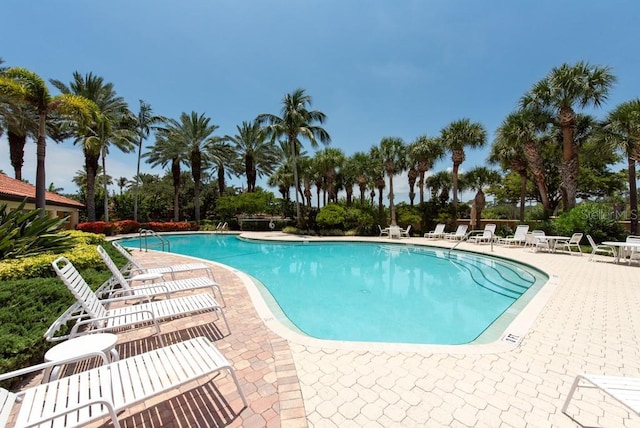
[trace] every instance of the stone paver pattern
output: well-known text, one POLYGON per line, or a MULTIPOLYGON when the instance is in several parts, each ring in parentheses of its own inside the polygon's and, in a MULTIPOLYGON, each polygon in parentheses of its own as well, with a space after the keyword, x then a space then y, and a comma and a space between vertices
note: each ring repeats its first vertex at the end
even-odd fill
MULTIPOLYGON (((459 248, 507 257, 536 266, 550 275, 550 281, 507 332, 516 332, 520 337, 514 344, 500 340, 487 344, 451 347, 392 344, 358 344, 317 340, 305 337, 284 327, 270 311, 246 275, 216 263, 211 263, 227 304, 225 309, 231 328, 228 335, 221 320, 213 322, 211 313, 175 320, 162 325, 165 341, 172 342, 200 335, 208 336, 234 366, 250 405, 244 410, 231 379, 226 375, 135 406, 119 416, 123 427, 143 426, 342 427, 640 427, 640 418, 614 400, 593 389, 580 389, 568 410, 569 417, 560 411, 575 375, 584 372, 624 376, 640 376, 640 280, 638 266, 588 261, 588 255, 551 254, 520 248, 462 243, 459 248)), ((158 345, 149 328, 120 335, 118 349, 123 357, 158 345)), ((132 252, 145 266, 176 263, 186 259, 174 254, 136 251, 132 252)), ((450 241, 411 238, 394 241, 402 244, 452 246, 450 241)), ((276 232, 252 236, 291 240, 296 238, 276 232)))

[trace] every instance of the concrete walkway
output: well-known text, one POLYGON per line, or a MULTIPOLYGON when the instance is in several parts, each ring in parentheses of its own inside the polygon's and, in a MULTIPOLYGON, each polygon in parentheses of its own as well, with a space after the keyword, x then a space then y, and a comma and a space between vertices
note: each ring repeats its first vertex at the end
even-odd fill
MULTIPOLYGON (((536 266, 548 273, 551 279, 507 331, 516 339, 512 341, 499 340, 489 344, 452 347, 331 342, 304 337, 286 328, 270 312, 250 279, 240 272, 215 264, 216 277, 222 285, 232 334, 224 337, 212 333, 212 340, 236 368, 251 406, 227 418, 219 416, 227 406, 202 416, 200 406, 209 407, 204 400, 196 407, 183 395, 162 406, 165 426, 185 426, 185 421, 201 420, 199 426, 288 427, 574 427, 578 426, 623 427, 640 426, 640 418, 615 401, 594 390, 580 390, 568 411, 572 418, 561 413, 560 409, 576 374, 586 372, 610 375, 640 376, 640 273, 639 267, 602 262, 588 262, 588 256, 538 253, 522 248, 494 246, 493 254, 510 258, 536 266)), ((133 409, 124 426, 146 426, 158 409, 133 409)), ((144 264, 173 262, 181 257, 159 253, 133 251, 144 264)), ((240 410, 231 381, 215 381, 235 412, 240 410)), ((447 240, 401 239, 402 244, 452 246, 447 240)), ((463 243, 461 249, 491 253, 490 246, 463 243)), ((292 236, 272 233, 257 236, 291 240, 292 236)), ((201 320, 193 319, 188 326, 202 332, 201 320)), ((174 327, 184 329, 182 322, 174 327)))

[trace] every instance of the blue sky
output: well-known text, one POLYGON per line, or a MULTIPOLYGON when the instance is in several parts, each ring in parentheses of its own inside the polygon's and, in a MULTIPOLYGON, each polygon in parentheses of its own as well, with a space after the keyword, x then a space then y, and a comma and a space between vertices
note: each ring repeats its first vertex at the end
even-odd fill
MULTIPOLYGON (((237 125, 262 113, 279 114, 283 95, 303 87, 313 99, 312 108, 325 112, 333 147, 341 148, 347 155, 367 150, 386 136, 402 137, 407 144, 420 135, 436 136, 449 122, 466 117, 487 127, 490 143, 503 118, 515 109, 520 97, 555 66, 582 60, 609 67, 619 79, 605 105, 594 113, 600 118, 620 103, 639 96, 640 62, 638 54, 640 3, 636 0, 519 0, 469 1, 455 0, 297 0, 191 0, 183 2, 163 0, 113 0, 106 2, 75 0, 41 1, 3 0, 0 37, 4 42, 0 54, 7 66, 24 66, 45 78, 71 82, 73 71, 96 74, 113 83, 135 112, 140 98, 150 103, 157 114, 177 118, 182 111, 204 113, 219 127, 217 135, 235 134, 237 125)), ((69 192, 77 191, 71 179, 83 164, 82 150, 68 143, 58 145, 49 141, 47 155, 47 180, 69 192)), ((135 175, 136 155, 113 152, 107 160, 107 172, 115 177, 135 175)), ((35 143, 28 143, 23 177, 35 183, 35 143)), ((462 170, 485 164, 488 148, 468 151, 462 170)), ((0 169, 12 175, 5 136, 0 138, 0 169)), ((394 180, 398 197, 406 200, 406 180, 394 180)), ((449 156, 434 167, 436 171, 451 167, 449 156)), ((163 174, 163 170, 144 168, 149 172, 163 174)))

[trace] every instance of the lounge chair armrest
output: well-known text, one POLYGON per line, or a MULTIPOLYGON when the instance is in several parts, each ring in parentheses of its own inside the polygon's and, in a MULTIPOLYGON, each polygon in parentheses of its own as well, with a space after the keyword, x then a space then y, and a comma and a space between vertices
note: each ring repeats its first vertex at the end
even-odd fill
MULTIPOLYGON (((155 315, 153 311, 149 310, 140 310, 136 311, 133 311, 126 314, 121 314, 110 316, 98 318, 91 318, 79 321, 74 325, 70 334, 70 337, 74 337, 79 335, 78 330, 81 326, 90 325, 98 323, 112 319, 129 316, 133 314, 139 314, 148 313, 151 317, 149 321, 155 321, 155 315)), ((109 327, 97 327, 93 326, 95 327, 91 330, 92 333, 100 331, 104 331, 112 329, 109 327)), ((122 300, 127 300, 126 298, 122 300)), ((143 321, 139 321, 142 323, 143 321)))

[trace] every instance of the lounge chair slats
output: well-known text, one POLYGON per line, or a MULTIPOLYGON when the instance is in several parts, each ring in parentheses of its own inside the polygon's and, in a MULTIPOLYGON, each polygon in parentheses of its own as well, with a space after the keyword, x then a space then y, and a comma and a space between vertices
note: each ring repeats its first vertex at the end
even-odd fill
POLYGON ((630 377, 610 376, 591 374, 581 374, 576 376, 569 393, 562 408, 562 412, 565 414, 569 404, 572 399, 575 392, 579 387, 594 388, 599 389, 630 409, 640 416, 640 378, 636 377, 630 377))
MULTIPOLYGON (((13 408, 19 398, 21 402, 16 421, 16 427, 39 426, 63 427, 84 425, 104 417, 111 417, 115 427, 119 426, 116 413, 133 405, 168 391, 177 389, 182 385, 204 377, 223 371, 231 375, 245 407, 247 402, 231 365, 210 341, 203 337, 199 337, 141 354, 43 384, 15 393, 0 388, 0 426, 5 426, 13 408)), ((17 375, 12 373, 0 375, 0 379, 7 379, 17 375)))

